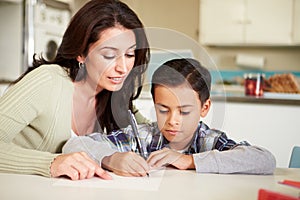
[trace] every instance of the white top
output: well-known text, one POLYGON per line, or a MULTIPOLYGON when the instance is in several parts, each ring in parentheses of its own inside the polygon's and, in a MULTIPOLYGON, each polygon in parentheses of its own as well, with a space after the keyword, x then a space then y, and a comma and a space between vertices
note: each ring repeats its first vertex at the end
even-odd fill
POLYGON ((78 136, 71 128, 71 137, 78 137, 78 136))

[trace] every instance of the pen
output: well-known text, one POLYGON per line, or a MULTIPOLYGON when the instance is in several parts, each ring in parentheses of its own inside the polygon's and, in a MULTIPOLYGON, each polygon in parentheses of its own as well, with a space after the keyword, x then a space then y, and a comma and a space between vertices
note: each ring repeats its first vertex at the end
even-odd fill
POLYGON ((130 124, 132 128, 134 136, 137 146, 138 151, 141 156, 145 159, 146 159, 144 151, 141 144, 138 131, 137 127, 137 123, 135 118, 131 111, 129 109, 128 112, 130 124))
MULTIPOLYGON (((136 139, 137 148, 139 153, 145 160, 147 159, 145 155, 144 150, 142 147, 140 140, 139 134, 138 132, 137 123, 135 118, 130 109, 129 111, 128 109, 128 113, 130 124, 132 128, 134 135, 135 141, 136 139)), ((146 173, 147 177, 149 177, 149 173, 148 172, 146 173)))

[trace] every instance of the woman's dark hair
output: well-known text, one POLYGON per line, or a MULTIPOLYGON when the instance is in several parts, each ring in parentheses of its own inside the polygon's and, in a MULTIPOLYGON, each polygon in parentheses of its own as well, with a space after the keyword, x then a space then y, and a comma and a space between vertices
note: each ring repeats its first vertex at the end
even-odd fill
POLYGON ((203 103, 210 98, 211 76, 208 70, 200 64, 197 60, 189 58, 183 58, 179 59, 174 59, 166 62, 159 67, 154 73, 152 77, 151 85, 151 93, 154 101, 155 94, 154 96, 155 86, 159 85, 172 87, 181 85, 187 81, 190 85, 194 91, 198 93, 201 103, 203 103))
MULTIPOLYGON (((132 110, 132 101, 138 97, 142 89, 142 84, 147 66, 150 58, 150 54, 148 42, 143 25, 136 14, 125 4, 117 0, 91 0, 84 5, 72 18, 65 32, 61 43, 58 49, 54 60, 48 61, 41 56, 37 59, 35 54, 34 57, 33 66, 29 67, 28 69, 17 81, 24 77, 27 73, 44 64, 57 64, 64 68, 67 72, 72 81, 79 81, 85 79, 86 75, 86 71, 82 73, 78 73, 79 69, 77 58, 79 56, 87 56, 90 46, 100 39, 101 33, 105 30, 119 25, 134 32, 136 39, 135 61, 134 66, 124 83, 123 87, 118 91, 120 99, 118 101, 122 102, 122 105, 113 105, 115 106, 119 106, 119 112, 123 111, 127 113, 128 108, 132 110)), ((113 116, 111 99, 112 93, 111 91, 104 90, 96 95, 96 111, 99 124, 98 128, 109 131, 120 128, 113 116)))

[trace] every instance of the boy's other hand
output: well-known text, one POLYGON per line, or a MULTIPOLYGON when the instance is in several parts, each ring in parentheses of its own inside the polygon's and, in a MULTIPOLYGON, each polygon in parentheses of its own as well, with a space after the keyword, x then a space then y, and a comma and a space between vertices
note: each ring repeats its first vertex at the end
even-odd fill
POLYGON ((171 165, 179 169, 185 170, 186 169, 195 169, 193 157, 192 155, 187 155, 183 154, 171 149, 167 148, 163 148, 162 150, 159 150, 151 153, 147 161, 149 165, 150 166, 155 168, 160 167, 171 165))

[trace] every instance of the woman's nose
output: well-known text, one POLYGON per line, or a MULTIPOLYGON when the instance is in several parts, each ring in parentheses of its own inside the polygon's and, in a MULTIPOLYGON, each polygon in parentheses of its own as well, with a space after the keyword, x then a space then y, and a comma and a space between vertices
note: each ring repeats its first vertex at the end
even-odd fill
POLYGON ((123 55, 124 56, 119 56, 116 63, 116 68, 115 66, 116 71, 121 72, 119 73, 123 74, 127 73, 128 69, 127 68, 125 56, 123 55))

